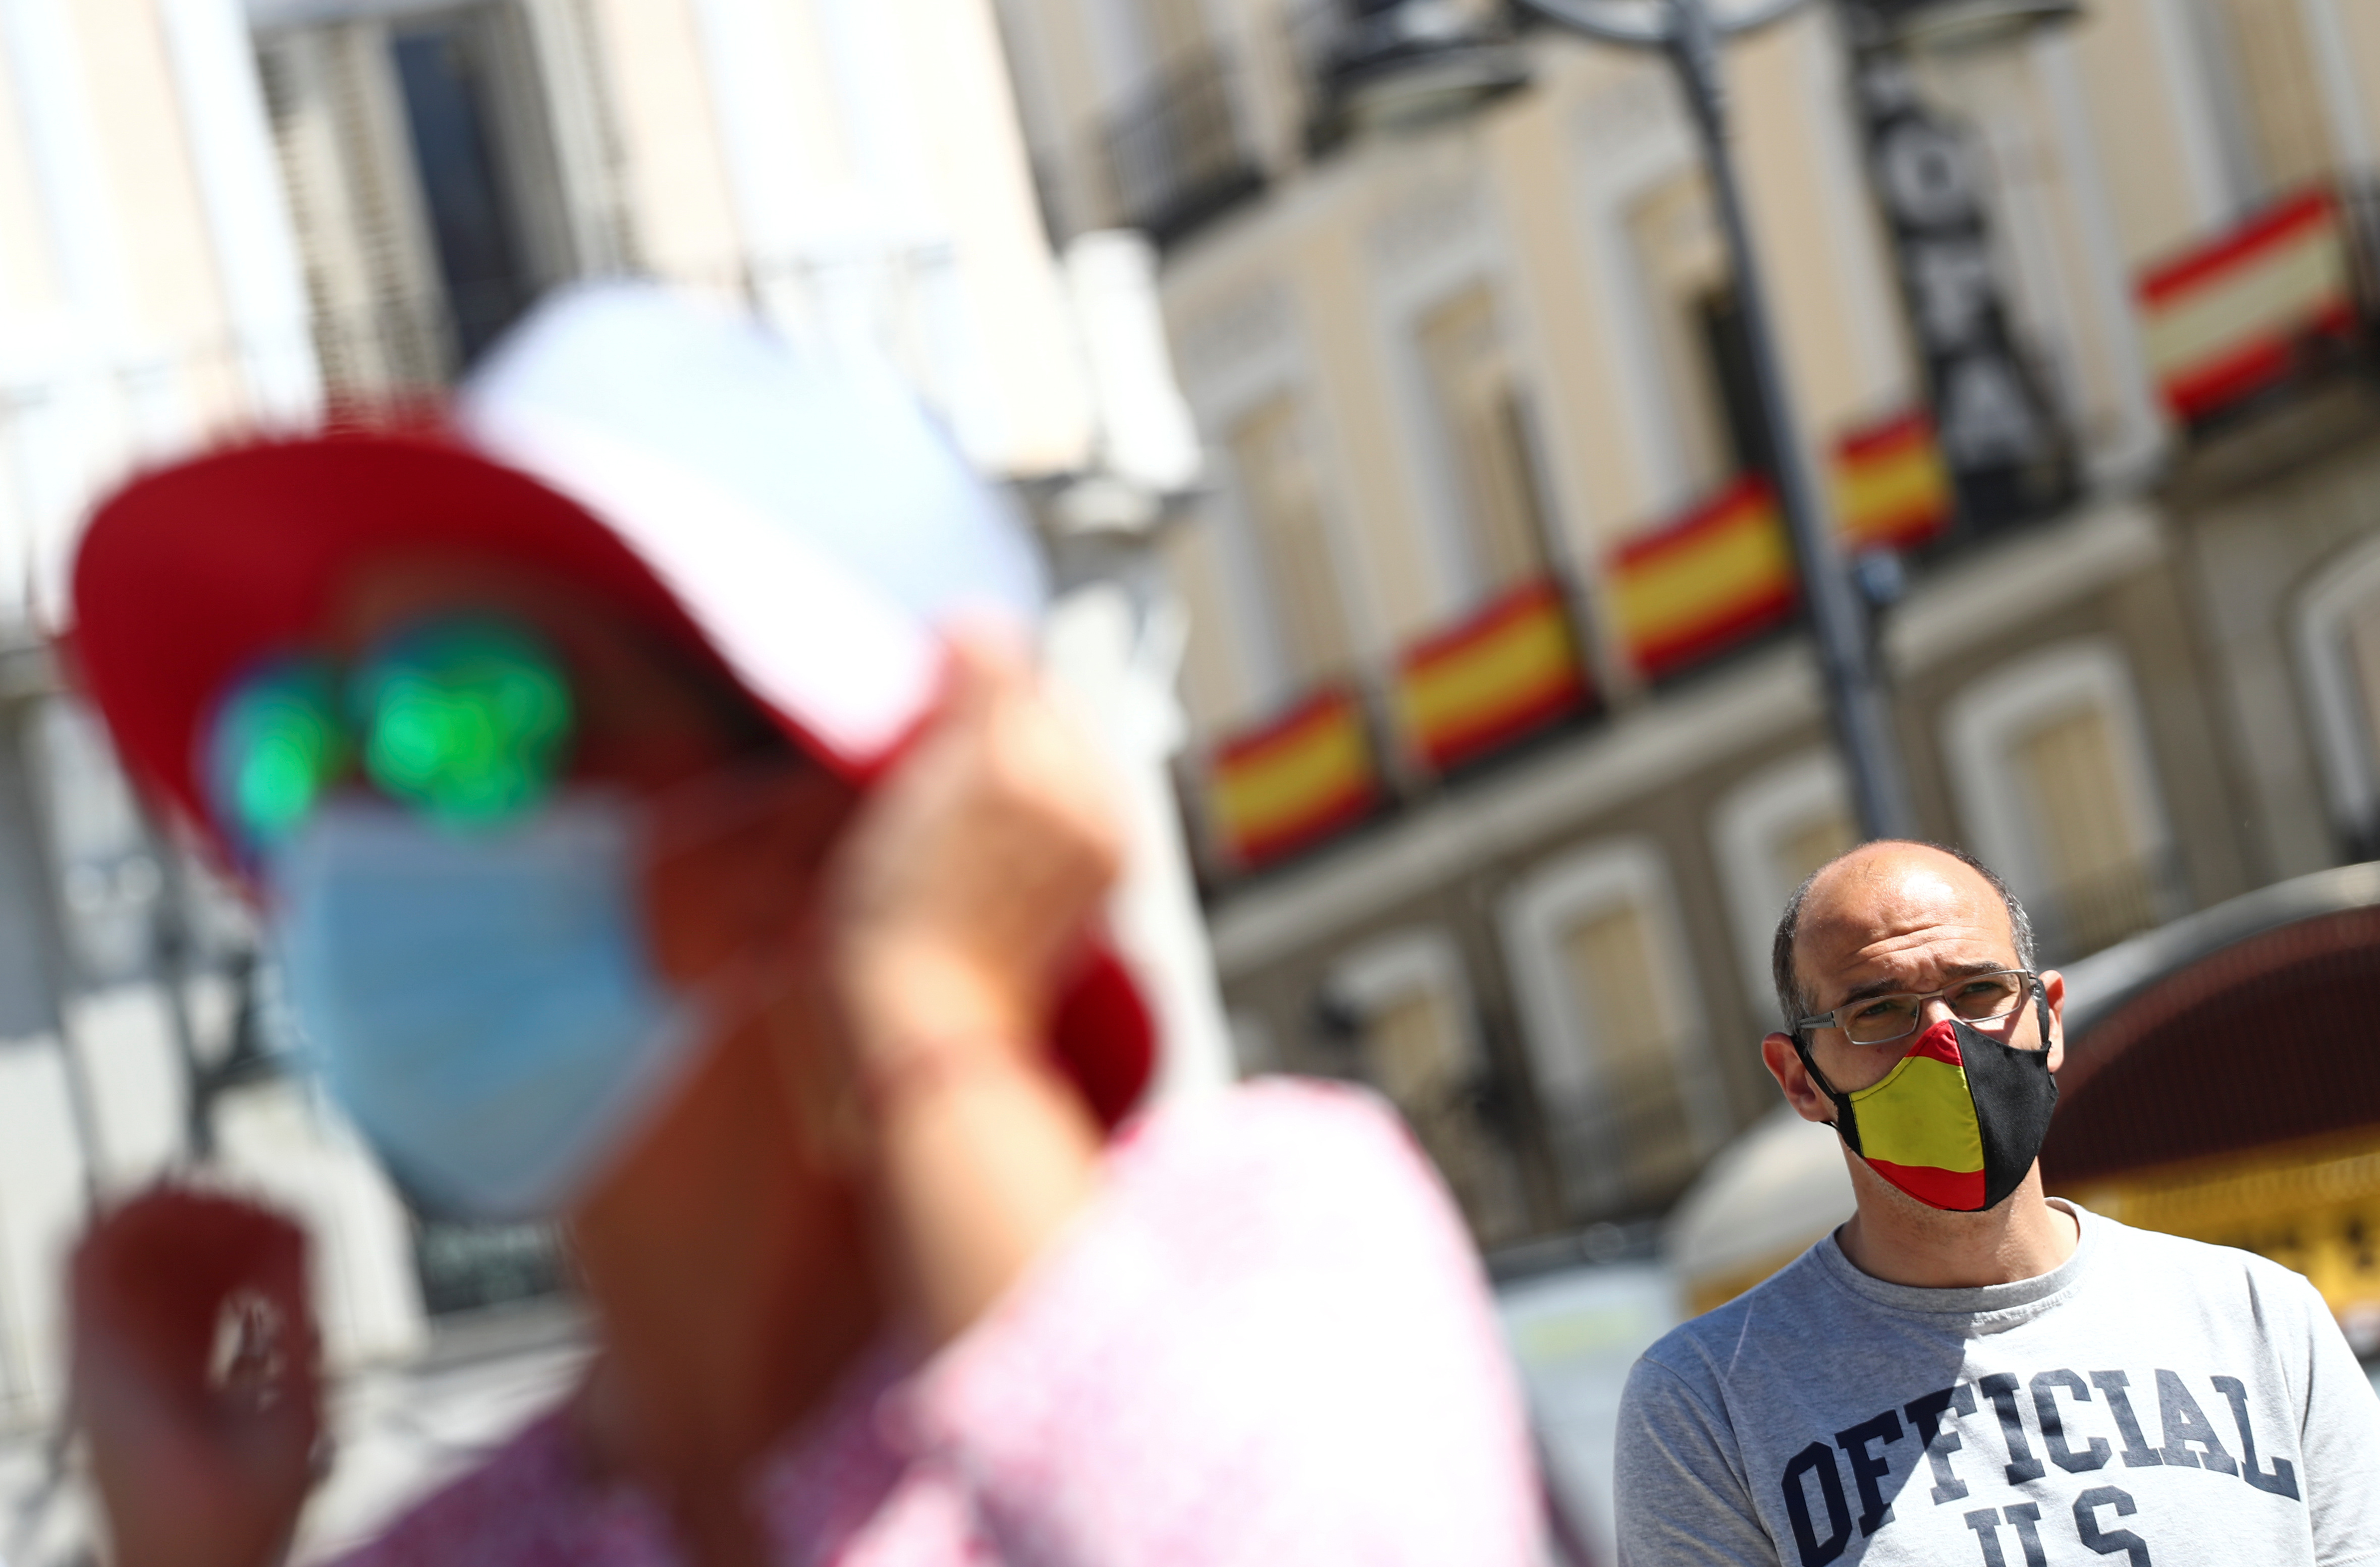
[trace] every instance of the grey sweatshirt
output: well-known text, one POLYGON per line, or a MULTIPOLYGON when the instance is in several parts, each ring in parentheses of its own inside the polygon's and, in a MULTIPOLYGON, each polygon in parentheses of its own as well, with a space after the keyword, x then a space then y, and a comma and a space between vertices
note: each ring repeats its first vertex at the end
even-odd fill
POLYGON ((1620 1567, 1742 1563, 2043 1567, 2115 1558, 2136 1567, 2380 1564, 2380 1403, 2316 1291, 2301 1276, 2255 1255, 2131 1228, 2068 1205, 2081 1221, 2078 1249, 2059 1269, 2029 1281, 1967 1290, 1893 1286, 1857 1271, 1830 1236, 1753 1292, 1665 1335, 1634 1366, 1621 1410, 1616 1477, 1620 1567))

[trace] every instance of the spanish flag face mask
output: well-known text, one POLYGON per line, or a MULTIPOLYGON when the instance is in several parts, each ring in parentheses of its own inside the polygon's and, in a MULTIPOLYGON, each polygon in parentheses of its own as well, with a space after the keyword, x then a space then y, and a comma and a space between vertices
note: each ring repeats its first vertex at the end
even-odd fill
POLYGON ((2046 1002, 2036 996, 2042 1044, 2033 1050, 2012 1046, 1957 1019, 1946 1018, 1923 1031, 1895 1067, 1876 1084, 1846 1094, 1836 1090, 1816 1068, 1805 1040, 1794 1041, 1805 1067, 1838 1111, 1835 1126, 1846 1145, 1888 1183, 1923 1203, 1948 1211, 1982 1211, 1998 1205, 2021 1185, 2039 1154, 2058 1099, 2058 1085, 2049 1069, 2049 1022, 2046 1002))

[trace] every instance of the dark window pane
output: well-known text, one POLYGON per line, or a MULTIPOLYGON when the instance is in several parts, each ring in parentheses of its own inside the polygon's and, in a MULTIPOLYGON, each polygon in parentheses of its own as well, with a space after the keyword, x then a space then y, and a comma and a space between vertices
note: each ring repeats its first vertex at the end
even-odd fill
POLYGON ((535 292, 521 260, 515 223, 495 152, 485 65, 472 47, 474 30, 468 22, 457 21, 398 34, 392 43, 410 137, 461 357, 469 363, 524 310, 535 292))

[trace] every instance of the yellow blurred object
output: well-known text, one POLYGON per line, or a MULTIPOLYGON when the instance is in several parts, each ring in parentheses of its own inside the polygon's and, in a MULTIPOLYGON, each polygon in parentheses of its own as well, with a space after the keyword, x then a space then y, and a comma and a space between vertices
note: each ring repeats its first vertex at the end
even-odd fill
POLYGON ((1226 742, 1216 752, 1209 799, 1216 834, 1225 850, 1240 864, 1253 866, 1286 855, 1326 837, 1368 814, 1378 799, 1376 764, 1360 706, 1353 693, 1333 688, 1316 694, 1273 723, 1226 742))

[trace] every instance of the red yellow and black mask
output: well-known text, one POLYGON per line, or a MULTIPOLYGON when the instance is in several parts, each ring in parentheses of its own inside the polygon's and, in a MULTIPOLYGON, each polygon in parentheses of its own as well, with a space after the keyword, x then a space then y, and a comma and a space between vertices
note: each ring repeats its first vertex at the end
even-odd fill
POLYGON ((1814 1079, 1837 1108, 1836 1127, 1847 1146, 1890 1185, 1928 1206, 1950 1211, 1981 1211, 1998 1206, 2022 1184, 2038 1156, 2057 1102, 2058 1085, 2049 1069, 2047 1006, 2036 997, 2042 1041, 2034 1049, 2013 1046, 1960 1019, 1946 1018, 1919 1033, 1900 1061, 1876 1084, 1847 1093, 1836 1090, 1816 1067, 1805 1041, 1796 1037, 1796 1048, 1814 1079))

